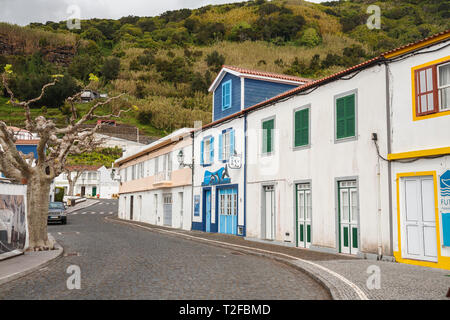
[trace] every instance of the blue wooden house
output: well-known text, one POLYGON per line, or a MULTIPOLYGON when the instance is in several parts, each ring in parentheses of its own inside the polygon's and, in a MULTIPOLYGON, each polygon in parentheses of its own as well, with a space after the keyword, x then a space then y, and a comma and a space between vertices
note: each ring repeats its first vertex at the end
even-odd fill
POLYGON ((208 90, 213 93, 213 111, 212 122, 204 126, 196 132, 194 139, 194 157, 195 161, 193 190, 194 194, 193 216, 192 229, 208 232, 215 232, 242 236, 246 236, 246 160, 246 120, 245 109, 302 85, 310 80, 296 77, 245 69, 229 66, 224 66, 208 90))
POLYGON ((229 66, 224 66, 208 90, 213 93, 213 121, 217 121, 245 109, 283 93, 310 81, 309 79, 252 70, 229 66))

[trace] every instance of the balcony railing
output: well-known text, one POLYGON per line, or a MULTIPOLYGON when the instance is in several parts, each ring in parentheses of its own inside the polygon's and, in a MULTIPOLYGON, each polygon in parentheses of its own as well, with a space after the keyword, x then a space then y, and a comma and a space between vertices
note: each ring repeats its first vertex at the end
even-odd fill
POLYGON ((156 175, 155 176, 155 183, 168 182, 170 182, 172 179, 172 173, 171 171, 167 171, 165 172, 161 172, 156 175))

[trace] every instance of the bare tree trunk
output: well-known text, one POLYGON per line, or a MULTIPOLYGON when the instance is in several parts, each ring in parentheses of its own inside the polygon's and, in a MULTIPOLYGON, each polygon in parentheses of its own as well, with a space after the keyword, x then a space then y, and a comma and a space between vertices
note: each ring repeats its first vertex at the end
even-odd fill
POLYGON ((50 186, 51 182, 47 179, 42 177, 38 174, 34 174, 28 181, 27 186, 27 214, 29 238, 29 244, 28 251, 45 250, 53 249, 51 244, 48 239, 47 228, 50 186))
POLYGON ((73 181, 69 181, 69 185, 68 196, 73 196, 74 194, 74 190, 75 182, 73 181))

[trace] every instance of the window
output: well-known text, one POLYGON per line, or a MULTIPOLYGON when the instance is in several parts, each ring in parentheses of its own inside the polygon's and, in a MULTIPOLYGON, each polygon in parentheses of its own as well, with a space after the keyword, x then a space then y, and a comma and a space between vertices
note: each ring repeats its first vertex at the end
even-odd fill
POLYGON ((231 156, 234 155, 235 147, 234 148, 235 138, 235 131, 232 129, 228 129, 223 131, 221 135, 219 137, 219 161, 228 161, 231 156))
POLYGON ((294 112, 294 147, 300 147, 309 145, 309 107, 307 108, 303 108, 299 110, 294 112))
POLYGON ((273 141, 274 133, 273 135, 274 129, 274 119, 270 119, 270 120, 263 121, 262 126, 263 131, 262 136, 263 134, 262 141, 262 149, 263 147, 262 153, 265 154, 269 154, 273 152, 273 141))
POLYGON ((231 84, 232 84, 231 80, 229 80, 222 84, 222 111, 231 107, 231 89, 232 91, 231 84))
POLYGON ((159 172, 159 157, 156 157, 154 160, 154 175, 157 175, 159 172))
POLYGON ((131 180, 135 180, 136 178, 136 165, 133 165, 131 170, 132 170, 131 176, 131 180))
POLYGON ((440 111, 443 111, 450 110, 450 63, 448 63, 438 66, 438 75, 439 73, 438 83, 439 105, 440 111))
POLYGON ((416 112, 417 116, 422 116, 450 110, 450 63, 447 62, 442 64, 437 64, 425 67, 414 71, 415 82, 416 108, 416 112))
POLYGON ((214 138, 212 137, 205 137, 201 142, 201 165, 205 166, 210 165, 213 163, 214 155, 214 138))
POLYGON ((336 99, 336 140, 349 138, 356 136, 356 98, 355 94, 352 94, 336 99))

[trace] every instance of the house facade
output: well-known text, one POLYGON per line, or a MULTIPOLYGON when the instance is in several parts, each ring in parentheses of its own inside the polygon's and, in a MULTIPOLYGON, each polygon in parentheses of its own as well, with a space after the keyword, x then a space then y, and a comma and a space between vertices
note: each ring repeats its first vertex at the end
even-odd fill
POLYGON ((389 253, 389 220, 388 165, 380 160, 373 138, 375 134, 381 154, 387 155, 386 111, 384 105, 386 90, 384 83, 385 67, 375 61, 332 77, 329 81, 322 80, 299 88, 290 96, 249 112, 247 116, 248 126, 248 142, 247 197, 252 199, 247 208, 247 237, 273 241, 303 248, 312 248, 323 251, 368 256, 389 253))
POLYGON ((224 66, 209 89, 213 94, 213 122, 196 131, 194 135, 194 157, 195 161, 193 181, 193 211, 192 229, 201 231, 246 236, 246 148, 246 130, 245 109, 256 103, 264 101, 305 83, 310 80, 289 76, 262 72, 228 66, 224 66))
POLYGON ((183 157, 192 158, 192 142, 191 133, 192 129, 184 128, 147 146, 140 151, 117 160, 114 167, 119 171, 121 181, 119 191, 119 209, 118 214, 121 219, 146 222, 151 224, 190 230, 192 219, 191 215, 192 199, 192 173, 188 163, 180 163, 178 159, 183 157))
POLYGON ((386 55, 389 60, 390 75, 388 79, 391 90, 389 99, 390 103, 391 142, 389 158, 392 164, 392 173, 391 182, 392 198, 394 257, 400 262, 431 267, 450 269, 450 47, 450 34, 446 32, 417 46, 411 46, 399 51, 395 51, 386 55))

